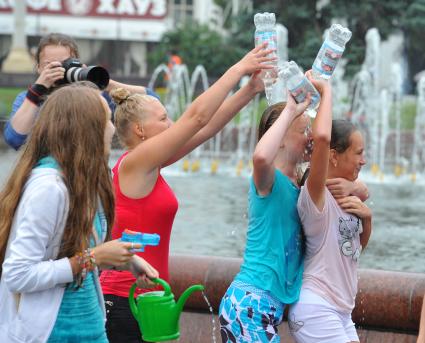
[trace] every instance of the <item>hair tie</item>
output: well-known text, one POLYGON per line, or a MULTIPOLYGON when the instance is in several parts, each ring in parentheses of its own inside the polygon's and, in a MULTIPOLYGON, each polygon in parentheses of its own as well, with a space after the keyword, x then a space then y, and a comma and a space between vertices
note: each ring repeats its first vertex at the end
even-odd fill
POLYGON ((127 95, 125 98, 121 99, 118 103, 120 105, 125 101, 127 101, 130 96, 131 95, 127 95))

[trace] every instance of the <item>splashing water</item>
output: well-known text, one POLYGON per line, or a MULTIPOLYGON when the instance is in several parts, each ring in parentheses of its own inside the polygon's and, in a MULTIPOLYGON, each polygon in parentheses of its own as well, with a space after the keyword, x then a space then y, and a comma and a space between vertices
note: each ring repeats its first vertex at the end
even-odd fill
MULTIPOLYGON (((362 310, 361 318, 359 323, 357 323, 358 327, 358 335, 360 342, 362 338, 362 333, 360 333, 360 330, 362 330, 364 326, 365 320, 365 316, 364 299, 364 295, 362 292, 362 290, 359 285, 359 292, 357 295, 357 296, 360 300, 360 306, 362 310)), ((358 286, 360 283, 360 275, 358 275, 358 286)))
POLYGON ((307 138, 308 139, 307 144, 305 149, 304 154, 305 155, 304 160, 309 161, 311 157, 313 149, 312 129, 312 123, 309 117, 304 114, 304 117, 307 118, 308 122, 305 129, 304 134, 307 138))
POLYGON ((203 291, 202 290, 202 295, 204 299, 207 304, 207 305, 212 317, 212 339, 213 343, 217 343, 216 334, 216 328, 214 315, 213 310, 213 308, 207 297, 205 292, 203 291))

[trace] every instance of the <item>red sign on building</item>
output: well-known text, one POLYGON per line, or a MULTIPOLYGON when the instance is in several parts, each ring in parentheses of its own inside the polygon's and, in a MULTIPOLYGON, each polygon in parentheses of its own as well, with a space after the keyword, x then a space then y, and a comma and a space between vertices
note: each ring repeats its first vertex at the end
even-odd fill
MULTIPOLYGON (((27 0, 27 10, 29 14, 57 15, 66 16, 101 17, 108 18, 154 19, 164 19, 167 14, 167 0, 27 0)), ((12 0, 0 0, 0 12, 12 12, 14 1, 12 0)))

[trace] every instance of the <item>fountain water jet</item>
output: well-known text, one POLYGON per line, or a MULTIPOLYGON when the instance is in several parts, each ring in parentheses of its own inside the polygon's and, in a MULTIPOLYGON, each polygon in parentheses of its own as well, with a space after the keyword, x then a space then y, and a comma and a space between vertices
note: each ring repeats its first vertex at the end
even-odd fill
POLYGON ((416 173, 424 171, 425 161, 425 96, 425 74, 419 79, 417 88, 418 90, 417 109, 415 121, 414 138, 414 144, 412 156, 412 181, 416 181, 416 173), (419 168, 422 166, 422 169, 419 168))

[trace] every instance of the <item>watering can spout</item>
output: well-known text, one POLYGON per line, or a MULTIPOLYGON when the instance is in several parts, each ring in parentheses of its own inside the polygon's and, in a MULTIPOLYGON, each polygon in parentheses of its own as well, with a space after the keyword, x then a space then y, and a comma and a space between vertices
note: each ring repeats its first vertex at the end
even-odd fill
POLYGON ((180 297, 176 305, 176 311, 178 315, 179 316, 183 309, 184 305, 191 294, 196 291, 202 291, 204 290, 204 286, 200 285, 193 285, 184 291, 180 297))

